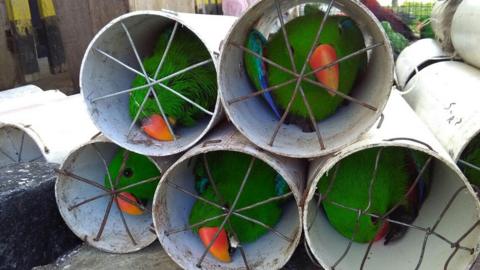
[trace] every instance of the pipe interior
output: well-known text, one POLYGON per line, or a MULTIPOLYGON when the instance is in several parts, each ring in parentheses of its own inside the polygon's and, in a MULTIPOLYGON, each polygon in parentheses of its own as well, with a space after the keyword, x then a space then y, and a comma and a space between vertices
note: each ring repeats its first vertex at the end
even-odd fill
MULTIPOLYGON (((327 152, 332 152, 341 147, 350 143, 369 128, 379 116, 389 95, 393 80, 393 61, 389 45, 378 47, 370 51, 365 74, 358 80, 350 95, 379 109, 375 112, 355 103, 349 102, 339 108, 335 114, 319 122, 318 126, 325 143, 326 149, 322 152, 315 132, 305 133, 295 125, 286 125, 282 126, 273 146, 267 145, 277 123, 277 119, 261 97, 254 98, 228 105, 228 101, 238 97, 250 94, 252 87, 244 68, 243 59, 244 52, 229 43, 244 44, 249 33, 259 20, 269 26, 275 23, 277 16, 274 1, 262 1, 240 18, 234 26, 226 40, 220 62, 220 72, 219 81, 222 98, 229 116, 232 121, 243 134, 256 144, 270 151, 295 157, 318 156, 327 152)), ((385 41, 383 32, 369 14, 354 3, 349 1, 335 1, 334 8, 341 10, 353 19, 362 31, 366 46, 385 41)), ((302 0, 298 1, 280 1, 282 10, 289 10, 298 5, 308 3, 321 3, 326 4, 330 1, 322 1, 302 0)))
MULTIPOLYGON (((137 123, 132 130, 133 138, 127 138, 128 130, 133 119, 129 116, 129 94, 123 94, 94 102, 91 99, 131 88, 132 81, 136 74, 109 59, 105 56, 95 51, 95 47, 102 50, 137 70, 141 71, 140 67, 121 24, 126 26, 132 37, 141 59, 151 56, 158 37, 163 30, 174 24, 175 20, 156 14, 135 14, 126 16, 116 20, 100 31, 90 45, 85 56, 81 72, 81 88, 89 110, 96 125, 107 137, 116 143, 128 149, 145 155, 156 156, 160 153, 167 155, 179 152, 194 144, 206 131, 212 121, 212 117, 207 114, 192 127, 177 127, 174 131, 178 138, 171 142, 160 142, 146 135, 137 123)), ((214 110, 219 110, 218 101, 214 110)), ((185 27, 181 23, 178 27, 185 27)))
MULTIPOLYGON (((323 211, 315 211, 316 205, 316 197, 309 196, 310 200, 306 202, 305 219, 305 233, 314 256, 325 267, 331 267, 342 255, 347 247, 349 240, 337 232, 330 224, 323 211), (306 228, 311 225, 310 229, 306 228)), ((424 228, 433 227, 446 205, 458 189, 465 186, 461 176, 449 165, 435 157, 432 161, 432 183, 429 194, 421 208, 418 216, 413 224, 424 228)), ((383 241, 378 241, 373 244, 365 264, 365 269, 385 269, 385 265, 389 265, 389 269, 415 269, 421 255, 422 245, 426 234, 422 231, 410 228, 405 236, 396 242, 384 246, 383 241)), ((435 231, 450 240, 455 242, 479 220, 478 203, 475 197, 465 187, 460 193, 444 216, 435 231)), ((444 269, 444 264, 455 249, 435 235, 430 235, 427 242, 423 259, 420 269, 444 269)), ((342 261, 335 269, 359 269, 368 244, 353 243, 350 250, 342 261)), ((473 262, 476 256, 465 250, 459 250, 449 263, 448 269, 467 269, 473 262)), ((471 248, 476 248, 480 238, 480 230, 478 226, 459 244, 471 248)), ((317 183, 326 170, 332 170, 336 164, 332 164, 328 168, 324 169, 314 182, 316 187, 317 183)), ((310 189, 310 196, 316 190, 310 189)))
MULTIPOLYGON (((188 269, 196 269, 196 264, 205 248, 198 236, 190 230, 166 236, 165 231, 185 226, 189 224, 188 222, 191 209, 196 199, 166 184, 166 180, 172 182, 195 194, 195 177, 193 173, 193 169, 197 159, 202 157, 195 156, 174 165, 164 177, 157 189, 155 197, 154 215, 156 230, 162 245, 171 257, 182 267, 188 269)), ((250 267, 257 269, 278 269, 283 266, 296 248, 296 241, 289 242, 270 232, 254 242, 243 245, 250 267)), ((283 206, 283 212, 280 222, 275 226, 276 230, 293 239, 297 238, 300 230, 298 205, 291 197, 283 206)), ((221 263, 208 254, 201 265, 203 269, 240 269, 245 267, 241 254, 237 248, 232 257, 232 263, 221 263)), ((289 181, 284 176, 286 182, 290 185, 289 181)))
POLYGON ((43 154, 34 140, 28 133, 21 129, 15 126, 11 125, 3 125, 0 129, 0 167, 6 166, 15 163, 25 162, 40 161, 45 161, 43 154))
POLYGON ((480 186, 480 130, 470 141, 463 150, 459 157, 461 161, 458 161, 457 163, 462 171, 465 175, 471 184, 478 186, 480 186), (466 162, 469 164, 462 163, 462 161, 466 162))
MULTIPOLYGON (((56 184, 56 197, 60 212, 65 221, 72 231, 80 238, 96 248, 109 252, 118 253, 125 253, 138 250, 152 243, 156 238, 155 234, 149 231, 152 221, 151 214, 146 211, 141 215, 136 216, 125 214, 125 219, 131 233, 137 244, 133 244, 124 227, 118 207, 113 203, 109 217, 102 235, 99 241, 94 240, 98 232, 108 204, 110 200, 110 196, 106 196, 75 208, 69 212, 68 208, 89 198, 105 193, 105 191, 93 186, 66 176, 60 174, 56 184)), ((74 152, 68 157, 62 166, 62 169, 95 182, 103 186, 106 172, 102 159, 99 157, 92 144, 87 144, 74 152)), ((109 163, 120 148, 113 143, 105 142, 96 142, 94 144, 103 156, 107 164, 109 163)), ((151 207, 152 202, 150 201, 147 206, 151 207)))

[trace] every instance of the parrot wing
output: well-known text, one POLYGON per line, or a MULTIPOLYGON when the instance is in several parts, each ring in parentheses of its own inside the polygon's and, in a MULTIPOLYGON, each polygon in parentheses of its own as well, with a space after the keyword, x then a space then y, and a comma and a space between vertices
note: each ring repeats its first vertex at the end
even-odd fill
MULTIPOLYGON (((258 90, 262 90, 268 88, 267 69, 264 61, 256 56, 245 52, 244 59, 247 74, 254 86, 258 90)), ((247 41, 247 48, 251 50, 260 55, 263 55, 263 50, 264 46, 267 42, 264 36, 258 31, 254 29, 249 33, 247 41)), ((270 92, 266 92, 262 95, 278 119, 281 117, 278 109, 274 101, 270 92)))

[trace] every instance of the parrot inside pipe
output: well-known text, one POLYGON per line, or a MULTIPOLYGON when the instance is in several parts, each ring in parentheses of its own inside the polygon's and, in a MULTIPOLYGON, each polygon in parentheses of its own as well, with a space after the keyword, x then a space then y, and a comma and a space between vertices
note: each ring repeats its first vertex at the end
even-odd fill
MULTIPOLYGON (((415 220, 426 197, 431 183, 431 166, 427 167, 413 191, 406 198, 405 195, 428 159, 428 155, 421 152, 399 147, 385 147, 380 155, 376 177, 373 183, 371 195, 371 204, 366 213, 383 216, 400 201, 400 206, 390 214, 387 218, 409 224, 415 220)), ((329 174, 322 177, 317 186, 320 193, 325 195, 326 199, 322 203, 323 209, 331 225, 342 235, 351 240, 357 224, 357 212, 340 207, 336 203, 352 208, 366 210, 368 206, 370 186, 373 176, 376 158, 380 148, 369 148, 355 153, 341 160, 330 192, 326 194, 334 174, 331 169, 329 174)), ((358 224, 358 229, 354 235, 353 242, 366 243, 383 239, 385 245, 401 238, 406 234, 408 227, 386 221, 382 223, 377 218, 366 215, 361 215, 358 224)))
MULTIPOLYGON (((153 162, 148 159, 148 157, 133 152, 129 152, 125 167, 121 172, 119 172, 121 167, 124 155, 127 150, 122 149, 117 151, 110 163, 108 165, 108 169, 112 182, 116 190, 126 186, 161 175, 158 169, 153 162), (114 184, 119 173, 121 174, 117 185, 114 184)), ((130 201, 134 201, 145 207, 147 202, 153 199, 155 191, 159 181, 159 178, 158 180, 138 185, 119 193, 124 196, 118 198, 117 200, 119 208, 124 213, 132 215, 141 215, 144 211, 139 207, 131 203, 130 201), (129 199, 125 201, 122 197, 129 199)), ((110 189, 111 187, 108 175, 105 175, 104 184, 106 188, 110 189)))
MULTIPOLYGON (((300 72, 306 59, 307 60, 306 74, 314 69, 328 64, 349 54, 365 48, 364 39, 362 33, 353 20, 348 17, 340 15, 333 15, 328 17, 318 43, 314 47, 313 53, 309 60, 307 57, 325 13, 317 9, 305 13, 305 15, 293 19, 285 24, 285 26, 297 71, 300 72)), ((367 60, 366 52, 324 70, 318 71, 308 77, 334 89, 346 94, 351 91, 356 80, 365 68, 367 60)), ((274 66, 257 61, 249 60, 255 57, 245 52, 244 61, 247 73, 255 88, 259 90, 280 84, 294 78, 293 76, 274 66)), ((320 87, 307 82, 302 82, 301 85, 309 102, 316 120, 321 121, 334 113, 344 100, 341 96, 331 94, 320 87)), ((259 43, 252 47, 251 39, 247 39, 247 47, 286 68, 293 70, 282 31, 280 29, 267 40, 262 50, 258 48, 259 43)), ((314 129, 309 120, 307 110, 299 93, 293 103, 286 123, 291 123, 301 127, 303 131, 310 132, 314 129)), ((295 87, 295 82, 270 92, 276 106, 281 113, 286 109, 295 87)), ((258 36, 254 30, 250 35, 258 36)), ((266 101, 270 99, 265 95, 266 101)))
MULTIPOLYGON (((195 68, 182 74, 162 82, 162 83, 208 110, 213 111, 216 102, 217 92, 216 73, 213 62, 195 68)), ((162 66, 158 74, 157 80, 211 58, 209 52, 202 42, 195 34, 185 27, 179 26, 175 34, 162 66)), ((188 127, 195 125, 198 120, 205 116, 204 112, 190 103, 159 85, 155 85, 154 88, 169 124, 173 126, 183 125, 188 127)), ((160 141, 172 141, 173 137, 160 111, 154 95, 150 93, 139 118, 143 122, 142 127, 146 134, 160 141)), ((167 28, 160 34, 152 55, 143 60, 143 64, 148 75, 153 79, 158 66, 162 58, 173 30, 173 26, 167 28)), ((148 92, 148 86, 140 90, 130 92, 129 105, 129 113, 133 119, 138 112, 143 101, 148 92)), ((137 75, 132 82, 132 87, 138 87, 148 83, 143 76, 137 75)))
MULTIPOLYGON (((477 136, 466 148, 461 155, 460 159, 472 165, 480 168, 480 136, 477 136)), ((470 183, 478 187, 480 186, 480 170, 471 167, 461 163, 459 165, 467 179, 468 179, 470 183)))
MULTIPOLYGON (((242 153, 230 151, 217 151, 206 154, 207 161, 216 186, 222 198, 218 199, 210 182, 202 158, 198 159, 194 168, 195 179, 195 187, 200 196, 210 201, 230 207, 233 203, 249 166, 252 157, 242 153)), ((235 208, 239 209, 289 192, 289 188, 284 179, 272 168, 261 160, 256 159, 235 208)), ((269 231, 261 226, 233 215, 232 215, 209 251, 212 256, 221 262, 231 262, 230 252, 238 244, 252 243, 269 231), (231 233, 234 229, 238 239, 231 233)), ((241 214, 257 220, 272 227, 278 223, 282 214, 283 200, 270 202, 241 212, 241 214)), ((190 212, 189 223, 191 225, 201 222, 208 218, 223 214, 223 210, 214 207, 200 200, 196 200, 190 212)), ((206 248, 222 223, 222 217, 193 228, 194 233, 198 234, 206 248)))

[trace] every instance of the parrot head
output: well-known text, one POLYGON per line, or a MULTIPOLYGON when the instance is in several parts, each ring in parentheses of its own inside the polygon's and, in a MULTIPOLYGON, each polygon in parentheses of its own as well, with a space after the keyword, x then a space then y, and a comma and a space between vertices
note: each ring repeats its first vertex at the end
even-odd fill
MULTIPOLYGON (((117 190, 145 180, 160 176, 160 173, 157 167, 145 156, 131 152, 129 152, 125 165, 122 171, 120 171, 126 151, 122 149, 115 154, 108 166, 109 173, 111 177, 111 181, 117 190)), ((143 214, 143 210, 137 205, 144 205, 153 198, 159 179, 151 181, 128 188, 124 190, 117 195, 117 204, 122 212, 132 215, 138 215, 143 214)), ((105 187, 111 189, 110 181, 107 174, 104 180, 105 187)))

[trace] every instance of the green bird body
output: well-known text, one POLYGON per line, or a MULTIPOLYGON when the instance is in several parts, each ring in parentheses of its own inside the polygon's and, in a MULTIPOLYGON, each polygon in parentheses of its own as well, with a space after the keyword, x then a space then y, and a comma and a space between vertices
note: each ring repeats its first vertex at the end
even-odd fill
MULTIPOLYGON (((326 200, 322 202, 323 208, 330 223, 338 232, 350 240, 357 224, 357 213, 348 209, 342 208, 331 202, 335 202, 348 207, 364 210, 368 209, 367 213, 383 216, 400 201, 400 207, 388 217, 392 219, 408 223, 412 223, 418 214, 419 209, 425 198, 427 189, 425 185, 428 181, 422 181, 430 178, 430 171, 425 172, 423 179, 419 183, 419 187, 406 198, 405 195, 427 159, 425 154, 396 147, 388 147, 383 149, 379 160, 377 173, 373 183, 371 195, 371 202, 369 207, 369 192, 375 166, 375 162, 379 148, 367 149, 353 154, 341 160, 334 182, 326 200)), ((389 231, 381 232, 381 222, 367 215, 360 215, 358 229, 354 237, 355 242, 365 243, 374 239, 378 240, 379 233, 383 233, 380 237, 385 236, 386 242, 400 238, 406 232, 406 228, 389 223, 389 231)), ((331 170, 329 175, 323 176, 317 186, 321 194, 326 194, 334 174, 331 170)))
MULTIPOLYGON (((325 43, 334 47, 338 59, 357 51, 365 47, 363 36, 356 24, 348 17, 334 15, 327 19, 319 41, 315 47, 325 43)), ((324 12, 318 11, 316 12, 309 12, 305 15, 294 19, 287 23, 285 27, 292 50, 297 72, 300 72, 307 58, 306 74, 312 70, 308 63, 307 56, 311 48, 323 17, 324 12)), ((301 85, 309 102, 316 120, 319 121, 326 118, 334 113, 343 100, 339 95, 332 96, 322 88, 307 82, 302 82, 301 85)), ((365 52, 339 64, 339 82, 338 91, 347 94, 351 91, 358 76, 366 66, 367 58, 365 52)), ((269 39, 265 49, 265 57, 288 69, 292 68, 282 31, 278 31, 269 39)), ((272 92, 275 102, 284 111, 294 91, 295 82, 272 92)), ((294 78, 293 76, 269 64, 268 69, 268 78, 269 86, 274 86, 294 78)), ((298 94, 291 107, 291 115, 308 120, 308 113, 301 96, 298 94)), ((315 80, 313 73, 309 78, 315 80)))
MULTIPOLYGON (((251 160, 251 156, 238 152, 222 151, 208 153, 207 158, 211 173, 219 192, 225 201, 226 205, 231 206, 234 201, 251 160)), ((235 209, 245 207, 253 204, 285 193, 289 190, 282 178, 280 182, 277 172, 263 161, 256 159, 235 209)), ((233 227, 239 239, 240 243, 247 243, 255 241, 269 231, 263 227, 233 215, 230 218, 231 228, 228 223, 225 227, 227 232, 231 233, 233 227)), ((281 202, 275 201, 241 212, 241 214, 255 219, 272 227, 276 225, 282 215, 281 202)), ((213 187, 209 185, 207 175, 204 166, 203 159, 199 159, 195 166, 195 171, 197 187, 201 197, 222 205, 222 201, 216 197, 213 187)), ((191 210, 189 220, 190 225, 198 223, 208 218, 223 214, 224 211, 198 200, 194 204, 191 210)), ((220 218, 201 225, 205 227, 219 227, 223 219, 220 218)), ((198 233, 198 227, 193 230, 198 233)))
MULTIPOLYGON (((118 174, 121 173, 116 189, 118 189, 145 180, 161 175, 157 167, 145 156, 130 152, 124 168, 122 172, 119 172, 122 162, 126 150, 121 149, 115 155, 108 166, 108 170, 114 185, 118 174)), ((133 195, 138 199, 146 201, 153 199, 153 198, 159 179, 130 188, 124 191, 133 195)), ((111 188, 110 182, 106 174, 104 182, 105 187, 109 189, 111 188)))
MULTIPOLYGON (((165 85, 192 100, 205 109, 212 111, 215 105, 217 93, 216 74, 213 62, 208 64, 201 66, 162 82, 165 85)), ((193 65, 211 58, 209 52, 198 37, 192 32, 185 27, 180 26, 177 30, 162 66, 157 76, 157 80, 193 65)), ((173 118, 176 123, 186 126, 191 126, 195 124, 197 120, 201 118, 205 115, 202 111, 178 96, 156 84, 154 88, 164 111, 167 117, 173 118)), ((160 34, 152 56, 143 59, 143 64, 148 75, 153 78, 167 46, 173 27, 169 27, 160 34)), ((143 89, 131 92, 129 103, 129 111, 132 118, 136 115, 149 89, 146 87, 143 89)), ((161 114, 153 95, 150 95, 144 106, 140 119, 148 118, 153 114, 161 114)), ((137 75, 132 83, 132 87, 138 87, 148 83, 143 76, 137 75)))

